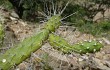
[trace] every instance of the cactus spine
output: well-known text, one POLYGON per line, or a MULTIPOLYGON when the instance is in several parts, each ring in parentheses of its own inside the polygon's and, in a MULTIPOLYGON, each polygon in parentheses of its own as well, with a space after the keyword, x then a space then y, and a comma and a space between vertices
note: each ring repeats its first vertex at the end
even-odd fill
POLYGON ((40 48, 43 44, 46 39, 48 38, 50 32, 51 33, 53 31, 55 31, 56 27, 57 29, 60 24, 61 24, 60 21, 60 16, 58 15, 56 15, 52 17, 51 16, 50 21, 49 19, 46 25, 43 30, 39 33, 38 34, 26 39, 22 42, 16 46, 6 51, 6 53, 1 56, 0 57, 0 69, 4 70, 8 70, 10 68, 15 65, 17 65, 23 61, 30 56, 32 52, 34 52, 40 48))
POLYGON ((59 36, 53 35, 55 34, 50 34, 49 37, 49 43, 53 46, 55 47, 53 48, 58 48, 56 49, 60 50, 65 53, 71 53, 72 51, 82 54, 86 53, 90 53, 95 52, 101 50, 99 49, 103 47, 103 45, 102 44, 96 41, 85 41, 77 44, 71 45, 65 40, 61 37, 59 36))

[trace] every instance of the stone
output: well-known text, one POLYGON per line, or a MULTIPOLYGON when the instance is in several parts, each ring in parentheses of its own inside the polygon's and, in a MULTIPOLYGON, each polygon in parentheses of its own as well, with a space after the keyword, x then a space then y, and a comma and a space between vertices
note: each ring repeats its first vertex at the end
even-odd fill
POLYGON ((15 11, 12 11, 10 15, 14 18, 19 18, 19 17, 15 11))
POLYGON ((93 22, 100 22, 103 17, 103 16, 102 12, 98 12, 93 18, 93 22))

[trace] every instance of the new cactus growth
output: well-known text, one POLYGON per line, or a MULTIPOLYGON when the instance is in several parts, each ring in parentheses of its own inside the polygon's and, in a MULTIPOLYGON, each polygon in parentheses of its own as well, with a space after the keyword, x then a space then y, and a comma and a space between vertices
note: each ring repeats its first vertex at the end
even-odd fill
POLYGON ((60 15, 56 15, 52 17, 48 20, 48 22, 45 26, 44 28, 47 29, 51 32, 55 31, 55 29, 57 29, 60 25, 61 24, 60 19, 61 21, 61 16, 60 15))
POLYGON ((77 52, 82 54, 87 53, 92 53, 100 50, 103 46, 100 42, 92 40, 88 41, 84 41, 80 43, 72 45, 72 46, 76 53, 77 52))
POLYGON ((3 70, 7 70, 12 67, 12 66, 17 65, 26 59, 30 56, 32 52, 34 52, 40 48, 43 44, 46 39, 48 39, 49 33, 52 33, 50 32, 55 31, 56 27, 57 29, 58 27, 61 23, 60 22, 60 16, 58 15, 54 15, 56 16, 51 17, 49 21, 47 23, 44 29, 39 33, 38 34, 24 40, 22 41, 24 42, 22 42, 13 48, 10 49, 6 51, 6 53, 0 56, 0 70, 3 69, 3 70))
POLYGON ((71 53, 72 51, 82 54, 86 53, 90 53, 95 52, 101 50, 99 49, 103 47, 103 45, 102 44, 96 41, 85 41, 77 44, 71 45, 65 40, 59 36, 53 35, 55 34, 50 34, 49 37, 49 43, 53 46, 55 47, 53 48, 58 48, 56 49, 60 50, 65 53, 71 53))

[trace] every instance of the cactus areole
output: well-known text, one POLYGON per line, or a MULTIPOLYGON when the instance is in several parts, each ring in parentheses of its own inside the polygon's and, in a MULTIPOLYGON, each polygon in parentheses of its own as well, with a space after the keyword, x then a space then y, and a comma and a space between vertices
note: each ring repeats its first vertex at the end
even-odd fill
POLYGON ((56 28, 58 28, 61 23, 60 20, 61 19, 59 15, 54 15, 56 16, 53 16, 48 20, 46 25, 45 25, 44 29, 39 32, 38 34, 31 37, 23 40, 23 42, 22 42, 16 46, 12 48, 10 48, 10 49, 5 52, 7 53, 4 53, 4 54, 0 56, 0 70, 7 70, 14 66, 19 64, 23 61, 29 57, 30 57, 31 53, 37 51, 40 47, 41 49, 41 47, 44 43, 44 41, 48 39, 49 33, 53 32, 53 30, 54 32, 56 28))

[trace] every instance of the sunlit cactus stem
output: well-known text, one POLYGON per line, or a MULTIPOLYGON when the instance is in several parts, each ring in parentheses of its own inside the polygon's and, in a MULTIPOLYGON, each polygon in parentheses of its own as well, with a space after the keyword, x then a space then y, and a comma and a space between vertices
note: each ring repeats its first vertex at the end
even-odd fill
POLYGON ((57 29, 61 24, 60 19, 61 21, 61 16, 59 15, 55 15, 49 19, 48 22, 44 27, 44 29, 46 29, 50 31, 50 32, 54 32, 56 28, 57 29))
POLYGON ((30 57, 31 53, 35 52, 36 51, 40 48, 41 48, 41 47, 44 43, 44 41, 48 39, 49 33, 53 32, 54 30, 55 32, 56 27, 57 29, 60 24, 61 24, 60 21, 60 16, 58 15, 56 15, 50 18, 50 19, 45 26, 44 29, 43 29, 37 34, 33 36, 23 40, 23 41, 16 46, 12 48, 10 48, 10 49, 6 51, 6 53, 0 56, 0 70, 7 70, 11 68, 12 66, 20 64, 20 63, 29 57, 30 57))
POLYGON ((13 48, 12 48, 7 51, 6 52, 6 53, 0 56, 0 68, 6 70, 10 68, 14 65, 17 65, 30 56, 32 52, 34 52, 40 48, 45 40, 47 39, 49 32, 50 31, 45 29, 43 30, 38 34, 29 38, 26 39, 22 42, 13 48))
POLYGON ((63 52, 64 53, 71 53, 72 51, 71 47, 73 46, 69 44, 66 40, 61 37, 54 34, 50 34, 48 39, 51 46, 53 46, 53 48, 58 49, 58 50, 63 52))
POLYGON ((64 53, 72 53, 73 51, 81 54, 90 53, 95 52, 100 50, 103 46, 102 44, 96 41, 84 41, 80 43, 72 45, 69 44, 66 40, 59 36, 53 35, 55 34, 50 34, 49 37, 49 43, 55 48, 63 52, 64 53))
POLYGON ((103 46, 104 45, 100 43, 100 42, 92 40, 88 41, 83 41, 80 43, 72 45, 72 46, 75 51, 76 52, 82 54, 89 53, 93 53, 99 51, 103 46))

